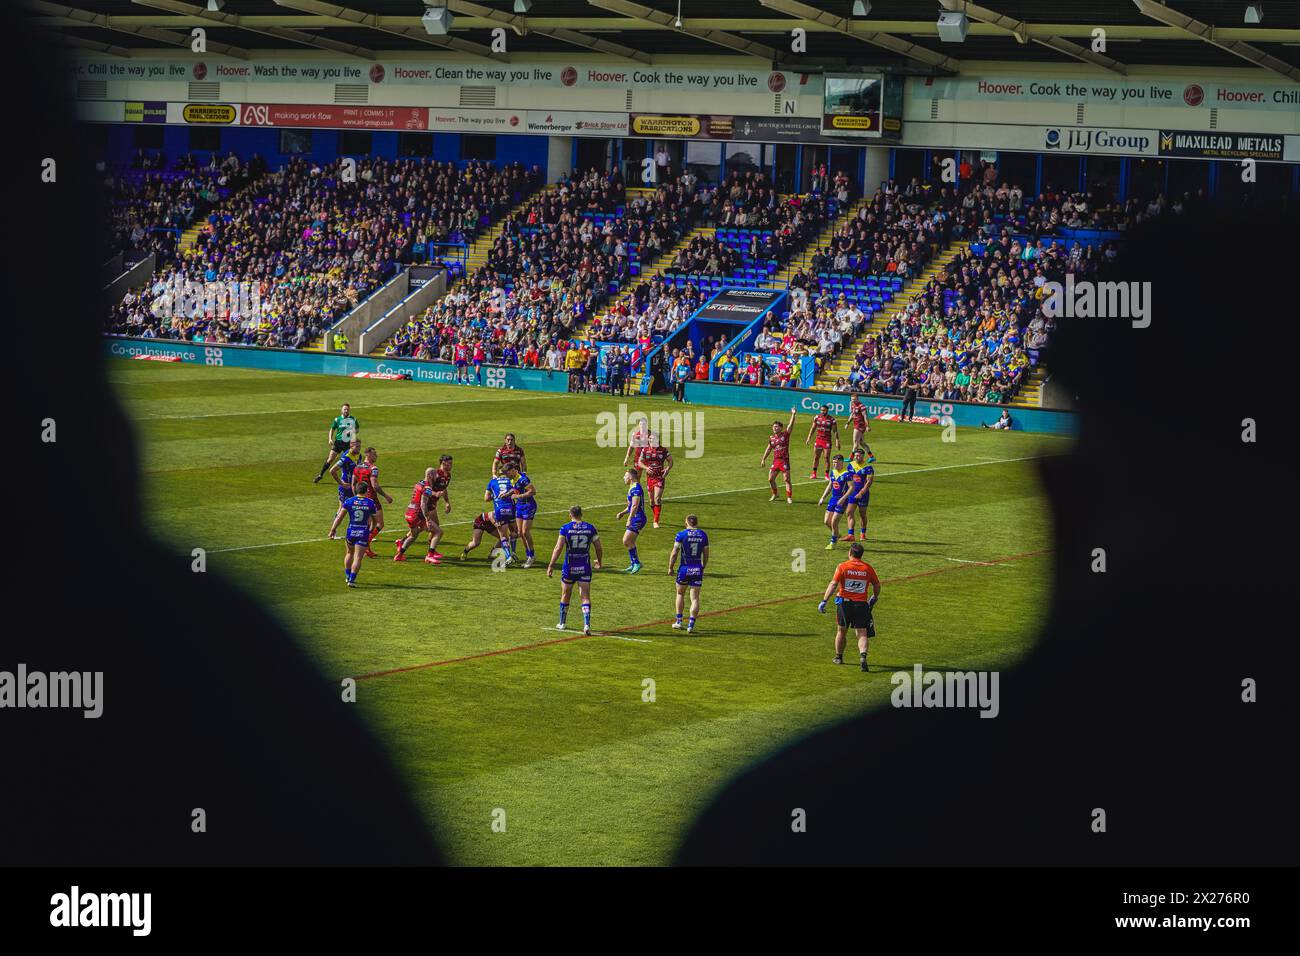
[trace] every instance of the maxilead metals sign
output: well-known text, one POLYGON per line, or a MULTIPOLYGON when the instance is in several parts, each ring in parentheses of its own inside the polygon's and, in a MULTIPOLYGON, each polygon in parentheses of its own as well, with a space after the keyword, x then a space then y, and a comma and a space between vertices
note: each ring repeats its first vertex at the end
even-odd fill
POLYGON ((1286 136, 1272 134, 1234 133, 1192 131, 1161 131, 1159 135, 1159 156, 1210 159, 1249 159, 1279 161, 1284 160, 1286 136))

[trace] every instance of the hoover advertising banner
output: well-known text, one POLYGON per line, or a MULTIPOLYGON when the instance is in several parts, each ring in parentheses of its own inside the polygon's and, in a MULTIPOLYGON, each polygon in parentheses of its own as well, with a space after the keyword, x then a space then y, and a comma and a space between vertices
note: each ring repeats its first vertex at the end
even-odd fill
POLYGON ((1163 156, 1211 159, 1252 159, 1280 161, 1284 159, 1286 137, 1280 135, 1186 131, 1161 131, 1159 135, 1159 155, 1163 156))
POLYGON ((1019 76, 959 76, 947 78, 910 78, 909 85, 912 98, 979 102, 1115 104, 1148 107, 1199 109, 1219 108, 1293 112, 1300 108, 1300 85, 1284 82, 1268 85, 1187 79, 1111 79, 1019 76))
POLYGON ((820 96, 822 78, 763 68, 731 69, 702 69, 689 66, 626 68, 621 66, 521 60, 498 64, 482 61, 468 62, 436 58, 372 62, 338 62, 267 58, 255 62, 214 58, 192 59, 133 59, 97 58, 92 55, 76 58, 69 67, 72 78, 153 82, 217 81, 243 83, 330 83, 434 85, 480 85, 564 89, 720 91, 730 93, 780 93, 795 86, 820 96))

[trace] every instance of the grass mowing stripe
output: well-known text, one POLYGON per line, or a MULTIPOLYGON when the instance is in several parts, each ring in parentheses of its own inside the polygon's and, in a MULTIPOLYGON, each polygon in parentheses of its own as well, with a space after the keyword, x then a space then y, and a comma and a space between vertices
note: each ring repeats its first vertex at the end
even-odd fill
MULTIPOLYGON (((563 644, 593 637, 617 636, 625 632, 670 624, 676 619, 672 618, 647 622, 610 629, 499 649, 461 657, 413 665, 353 676, 356 681, 368 680, 490 657, 563 644)), ((937 568, 883 581, 882 586, 899 584, 971 567, 995 566, 1051 553, 1052 548, 1039 550, 980 562, 965 562, 962 567, 937 568)), ((824 590, 813 593, 789 596, 717 610, 701 612, 696 618, 712 617, 819 597, 824 590)))
MULTIPOLYGON (((877 474, 877 479, 896 478, 906 475, 988 465, 1027 461, 1060 456, 1054 455, 1037 455, 1011 458, 919 468, 898 472, 877 474)), ((331 540, 327 537, 208 550, 209 554, 227 553, 323 542, 331 540)), ((770 488, 770 484, 739 489, 731 489, 671 496, 664 496, 663 501, 668 502, 720 495, 746 493, 770 488)), ((805 480, 792 482, 792 488, 814 484, 825 485, 824 481, 805 480)), ((444 528, 472 524, 473 519, 441 523, 444 528)), ((619 502, 587 506, 587 511, 624 505, 619 502)), ((567 514, 567 509, 539 510, 536 515, 567 514)), ((382 542, 387 538, 377 538, 382 542)), ((402 535, 392 540, 399 540, 402 535)))

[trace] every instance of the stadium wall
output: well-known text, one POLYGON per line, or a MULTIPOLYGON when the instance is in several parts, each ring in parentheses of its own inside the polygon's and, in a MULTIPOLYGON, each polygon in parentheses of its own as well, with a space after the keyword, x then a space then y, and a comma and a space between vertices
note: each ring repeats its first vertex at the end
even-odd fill
MULTIPOLYGON (((848 415, 850 399, 848 394, 798 389, 747 386, 698 381, 688 381, 686 391, 687 398, 691 403, 771 410, 784 413, 793 405, 800 413, 813 414, 823 405, 828 405, 834 415, 843 417, 848 415)), ((957 426, 970 427, 993 423, 1000 415, 1002 406, 917 400, 918 416, 942 418, 950 417, 957 426)), ((1078 431, 1077 417, 1072 413, 1042 409, 1011 408, 1013 430, 1073 435, 1078 431)), ((899 414, 902 404, 902 399, 885 396, 863 395, 862 399, 871 418, 884 414, 899 414)))
MULTIPOLYGON (((450 363, 228 345, 208 345, 158 340, 106 337, 103 350, 108 357, 134 359, 145 356, 188 364, 236 367, 298 373, 362 377, 368 375, 409 375, 413 381, 451 383, 455 369, 450 363)), ((695 404, 784 411, 794 404, 802 413, 812 414, 825 403, 838 416, 848 416, 849 397, 845 394, 795 389, 782 389, 688 381, 686 395, 695 404)), ((487 387, 566 393, 569 384, 566 372, 485 366, 484 375, 487 387)), ((1078 432, 1077 416, 1070 412, 1036 409, 1012 408, 1014 430, 1071 435, 1078 432)), ((951 416, 956 425, 966 427, 992 423, 1000 413, 1000 406, 918 401, 918 415, 938 417, 951 416)), ((863 395, 870 417, 899 412, 902 401, 897 398, 863 395)))

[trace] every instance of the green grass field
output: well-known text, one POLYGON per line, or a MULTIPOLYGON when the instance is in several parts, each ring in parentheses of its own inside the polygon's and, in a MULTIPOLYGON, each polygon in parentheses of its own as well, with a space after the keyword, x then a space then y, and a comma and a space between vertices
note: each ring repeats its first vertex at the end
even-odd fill
MULTIPOLYGON (((209 568, 254 594, 295 634, 329 680, 398 671, 359 680, 357 706, 385 741, 455 863, 467 864, 580 865, 668 863, 690 820, 737 771, 805 733, 888 703, 891 668, 994 668, 1012 663, 1030 647, 1047 607, 1052 531, 1033 459, 1066 451, 1066 439, 963 428, 946 444, 935 426, 874 423, 870 437, 877 459, 867 556, 884 582, 869 675, 859 672, 852 643, 843 668, 831 665, 834 616, 817 614, 817 598, 847 546, 828 552, 804 437, 812 419, 802 414, 794 429, 795 506, 769 502, 762 453, 774 413, 691 406, 703 418, 703 455, 678 459, 667 488, 662 529, 641 534, 642 573, 629 577, 621 543, 622 449, 597 446, 597 413, 619 407, 614 399, 119 361, 108 372, 138 429, 151 529, 176 549, 207 548, 209 568), (375 561, 367 561, 354 591, 343 585, 342 544, 324 539, 338 503, 333 483, 311 481, 324 457, 326 426, 345 400, 360 420, 363 443, 379 448, 381 481, 394 498, 375 561), (493 453, 506 430, 516 432, 538 492, 537 567, 493 572, 485 545, 463 563, 455 560, 479 509, 493 453), (582 638, 576 606, 566 636, 554 631, 560 583, 543 570, 568 507, 576 502, 602 533, 607 566, 592 582, 594 636, 582 638), (411 485, 445 452, 456 456, 442 567, 424 565, 419 543, 405 565, 390 561, 411 485), (697 513, 712 545, 697 634, 671 631, 674 589, 666 568, 672 537, 689 511, 697 513), (506 832, 491 829, 496 809, 505 810, 506 832), (643 702, 644 680, 654 680, 655 701, 643 702)), ((669 400, 636 398, 632 410, 679 411, 669 400)))

